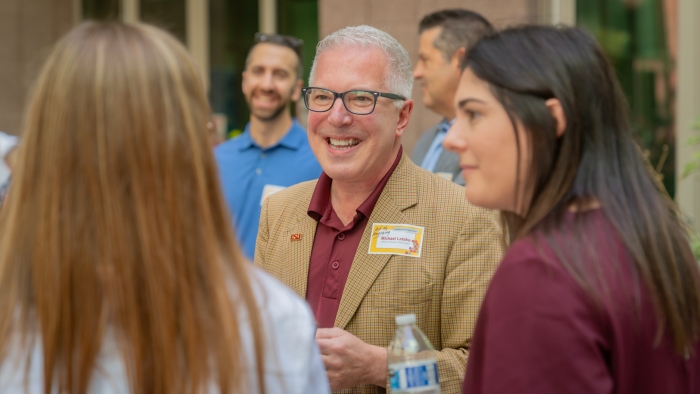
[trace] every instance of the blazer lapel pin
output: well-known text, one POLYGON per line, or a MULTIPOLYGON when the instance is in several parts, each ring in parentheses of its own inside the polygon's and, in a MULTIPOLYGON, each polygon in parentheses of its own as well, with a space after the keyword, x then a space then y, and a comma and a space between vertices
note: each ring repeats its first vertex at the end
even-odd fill
POLYGON ((293 241, 297 241, 301 240, 301 238, 302 234, 291 234, 291 236, 290 240, 293 241))

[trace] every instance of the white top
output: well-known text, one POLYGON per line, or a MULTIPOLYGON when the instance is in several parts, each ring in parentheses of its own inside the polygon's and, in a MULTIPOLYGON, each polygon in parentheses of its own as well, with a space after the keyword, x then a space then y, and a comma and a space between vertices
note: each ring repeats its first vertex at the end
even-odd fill
MULTIPOLYGON (((255 267, 253 282, 266 333, 265 348, 265 380, 267 393, 296 394, 313 394, 330 393, 328 381, 315 339, 315 325, 311 311, 307 304, 289 289, 279 282, 255 267)), ((96 394, 129 394, 127 377, 114 339, 109 334, 103 342, 103 347, 97 360, 97 365, 88 392, 96 394)), ((43 374, 41 344, 34 346, 28 379, 29 391, 24 392, 24 376, 22 367, 13 362, 24 358, 10 355, 0 369, 0 392, 11 394, 39 394, 43 392, 43 374)), ((248 363, 248 380, 252 386, 245 393, 258 393, 250 326, 242 324, 241 339, 246 351, 248 363)), ((213 386, 211 393, 217 392, 213 386)))
POLYGON ((16 146, 18 142, 18 138, 16 136, 10 135, 0 131, 0 185, 4 184, 8 179, 10 175, 10 170, 6 163, 4 159, 7 154, 16 146))

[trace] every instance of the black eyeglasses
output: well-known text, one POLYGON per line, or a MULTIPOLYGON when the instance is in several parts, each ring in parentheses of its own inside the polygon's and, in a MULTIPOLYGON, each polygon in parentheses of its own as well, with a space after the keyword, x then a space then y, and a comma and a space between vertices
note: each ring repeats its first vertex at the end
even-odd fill
POLYGON ((275 34, 268 34, 259 32, 255 34, 254 42, 255 44, 264 43, 269 43, 283 46, 287 47, 291 49, 302 59, 302 51, 303 40, 292 36, 283 35, 275 34))
POLYGON ((310 111, 317 112, 325 112, 331 109, 337 98, 341 98, 346 109, 350 112, 357 115, 367 115, 372 113, 376 106, 377 97, 385 97, 394 100, 407 100, 402 96, 390 93, 386 93, 366 90, 353 90, 340 93, 334 92, 330 90, 316 87, 308 87, 302 89, 305 105, 310 111))

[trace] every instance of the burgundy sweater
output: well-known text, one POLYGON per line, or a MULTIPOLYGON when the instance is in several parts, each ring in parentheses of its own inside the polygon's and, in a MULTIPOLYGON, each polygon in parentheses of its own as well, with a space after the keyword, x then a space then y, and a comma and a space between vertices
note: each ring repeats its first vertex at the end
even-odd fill
MULTIPOLYGON (((648 289, 637 275, 627 250, 600 209, 580 215, 586 236, 582 237, 569 230, 559 231, 556 242, 557 252, 548 246, 540 233, 513 243, 495 275, 483 303, 474 333, 463 390, 465 394, 507 393, 530 394, 592 394, 605 393, 628 394, 667 394, 700 393, 700 344, 695 344, 689 357, 679 356, 674 350, 668 329, 662 336, 659 344, 655 345, 658 321, 648 289), (577 283, 558 257, 562 254, 581 257, 584 263, 593 259, 587 254, 594 250, 601 268, 597 289, 598 301, 577 283)), ((574 214, 567 214, 566 221, 570 226, 574 221, 574 214)), ((585 264, 592 273, 594 266, 585 264)))

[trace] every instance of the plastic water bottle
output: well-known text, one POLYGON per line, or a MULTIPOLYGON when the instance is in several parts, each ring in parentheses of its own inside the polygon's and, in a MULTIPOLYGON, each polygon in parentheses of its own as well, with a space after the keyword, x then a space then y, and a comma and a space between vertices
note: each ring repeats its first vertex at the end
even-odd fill
POLYGON ((437 364, 433 347, 422 331, 415 325, 416 319, 414 314, 396 316, 397 331, 388 349, 388 370, 390 389, 391 394, 440 394, 437 364))

